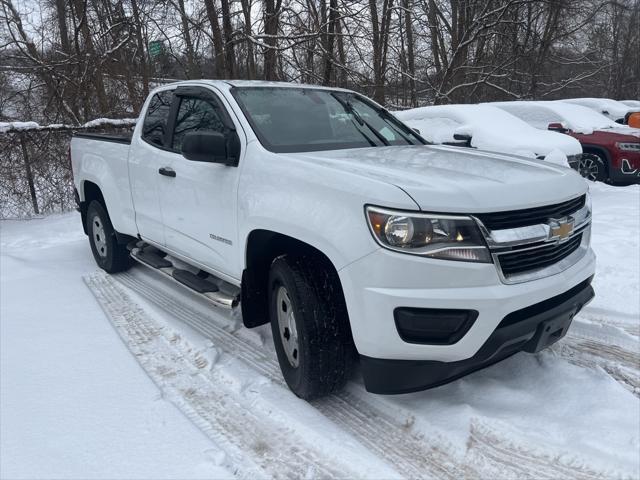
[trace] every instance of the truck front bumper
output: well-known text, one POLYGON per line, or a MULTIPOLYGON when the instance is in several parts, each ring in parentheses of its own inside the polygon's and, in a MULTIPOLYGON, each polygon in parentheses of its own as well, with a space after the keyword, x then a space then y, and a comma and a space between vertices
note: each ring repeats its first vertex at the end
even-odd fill
POLYGON ((573 318, 594 296, 590 278, 575 287, 557 296, 526 308, 513 312, 505 317, 476 354, 469 359, 453 362, 402 360, 388 360, 361 356, 361 365, 366 389, 372 393, 385 394, 407 393, 434 387, 444 384, 504 359, 520 351, 535 353, 553 344, 565 335, 573 318))
POLYGON ((354 341, 360 355, 366 389, 376 393, 404 393, 439 385, 496 362, 518 351, 537 351, 564 336, 572 318, 594 296, 590 283, 595 270, 595 256, 591 249, 576 263, 563 272, 533 281, 510 285, 501 282, 495 265, 428 259, 380 249, 345 267, 339 272, 347 304, 354 341), (477 312, 474 322, 461 338, 449 345, 403 341, 394 320, 394 311, 398 308, 457 310, 467 310, 477 312))

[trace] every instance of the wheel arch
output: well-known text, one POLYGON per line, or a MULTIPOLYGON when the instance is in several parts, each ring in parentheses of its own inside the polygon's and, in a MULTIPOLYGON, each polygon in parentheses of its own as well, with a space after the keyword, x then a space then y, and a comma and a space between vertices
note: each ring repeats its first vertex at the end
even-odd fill
POLYGON ((606 177, 609 178, 611 170, 611 155, 609 151, 605 148, 601 146, 597 145, 589 144, 582 144, 583 149, 583 153, 592 153, 599 154, 603 157, 604 161, 604 165, 606 170, 606 177))
POLYGON ((102 204, 108 214, 108 211, 104 197, 100 188, 96 183, 88 180, 84 180, 81 185, 80 198, 80 203, 79 205, 81 216, 84 233, 88 235, 86 223, 87 210, 90 203, 95 200, 102 204))
MULTIPOLYGON (((97 184, 89 180, 84 180, 81 185, 81 200, 79 206, 84 233, 88 235, 86 218, 89 205, 93 201, 99 202, 103 207, 111 221, 110 213, 101 189, 97 184)), ((136 239, 135 237, 118 232, 114 226, 114 231, 118 244, 126 244, 136 239)))
POLYGON ((243 322, 247 328, 252 328, 269 322, 268 307, 268 295, 267 286, 270 266, 274 259, 284 254, 308 255, 320 260, 326 267, 333 270, 341 294, 344 299, 344 292, 335 265, 325 253, 317 247, 293 237, 275 231, 263 229, 256 229, 251 231, 247 237, 245 248, 245 267, 242 274, 241 303, 243 322))

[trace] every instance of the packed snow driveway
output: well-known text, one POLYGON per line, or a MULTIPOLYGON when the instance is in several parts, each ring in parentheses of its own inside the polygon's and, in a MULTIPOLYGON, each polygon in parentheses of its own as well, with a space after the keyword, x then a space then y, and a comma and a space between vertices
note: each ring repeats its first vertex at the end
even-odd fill
MULTIPOLYGON (((638 478, 640 474, 640 345, 638 336, 640 304, 640 189, 592 185, 594 212, 594 248, 598 256, 598 270, 594 283, 597 298, 576 318, 568 335, 552 348, 536 355, 521 354, 443 387, 414 394, 385 397, 366 393, 357 374, 342 393, 310 403, 298 399, 284 385, 273 350, 269 328, 246 330, 237 316, 220 313, 188 292, 140 266, 114 277, 96 271, 75 214, 25 222, 2 223, 2 477, 47 476, 45 467, 53 465, 56 477, 138 477, 181 476, 156 466, 173 449, 173 468, 195 465, 182 471, 182 477, 435 478, 638 478), (100 391, 100 382, 112 382, 107 364, 113 359, 120 370, 122 394, 108 397, 123 414, 104 417, 84 446, 81 439, 57 445, 52 440, 65 413, 56 398, 35 403, 36 424, 31 419, 33 400, 25 397, 45 398, 50 387, 65 383, 66 392, 58 391, 58 398, 70 397, 88 419, 106 408, 98 399, 105 392, 88 392, 67 378, 79 375, 100 391), (118 336, 105 334, 106 317, 157 389, 153 410, 141 413, 149 431, 158 438, 152 448, 120 453, 123 465, 85 450, 99 448, 96 438, 108 432, 111 443, 125 442, 134 435, 132 409, 149 406, 148 400, 133 393, 132 370, 118 349, 118 336), (55 373, 37 358, 51 358, 57 362, 55 373), (176 435, 162 434, 168 421, 176 435), (78 350, 70 359, 62 355, 69 348, 78 350), (62 451, 69 460, 51 460, 62 451), (33 288, 41 292, 35 303, 33 288)), ((87 436, 87 423, 76 420, 67 424, 64 438, 87 436)), ((119 454, 106 447, 111 459, 119 454)))

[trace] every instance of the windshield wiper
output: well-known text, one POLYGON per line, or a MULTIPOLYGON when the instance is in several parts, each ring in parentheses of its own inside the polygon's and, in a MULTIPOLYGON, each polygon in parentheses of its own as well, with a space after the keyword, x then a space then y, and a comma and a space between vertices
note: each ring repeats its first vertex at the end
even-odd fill
MULTIPOLYGON (((365 120, 362 117, 353 106, 349 100, 345 100, 335 93, 331 93, 331 96, 335 98, 340 104, 347 113, 351 115, 360 126, 366 126, 378 139, 381 142, 386 146, 389 146, 390 144, 387 139, 365 120)), ((358 129, 364 136, 368 138, 360 128, 358 129)))
POLYGON ((406 134, 395 122, 397 121, 395 117, 390 113, 384 109, 380 109, 378 112, 385 122, 393 128, 407 143, 411 145, 415 145, 419 144, 411 140, 406 134))

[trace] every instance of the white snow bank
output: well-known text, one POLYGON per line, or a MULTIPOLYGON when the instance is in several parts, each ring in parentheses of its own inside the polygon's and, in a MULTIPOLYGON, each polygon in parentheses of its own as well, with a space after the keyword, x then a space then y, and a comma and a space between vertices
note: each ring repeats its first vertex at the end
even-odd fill
POLYGON ((443 143, 456 142, 454 134, 471 135, 471 145, 477 148, 497 152, 515 154, 533 157, 545 156, 556 150, 565 155, 574 155, 582 152, 579 142, 573 138, 553 132, 537 130, 527 123, 501 109, 488 105, 448 105, 424 107, 394 113, 398 118, 413 128, 417 128, 426 139, 434 143, 443 143))
POLYGON ((102 126, 126 126, 135 125, 137 118, 114 119, 100 118, 85 123, 81 125, 55 124, 45 125, 40 125, 36 122, 31 121, 25 122, 18 121, 10 122, 0 122, 0 134, 15 131, 40 130, 60 130, 87 129, 102 126))

